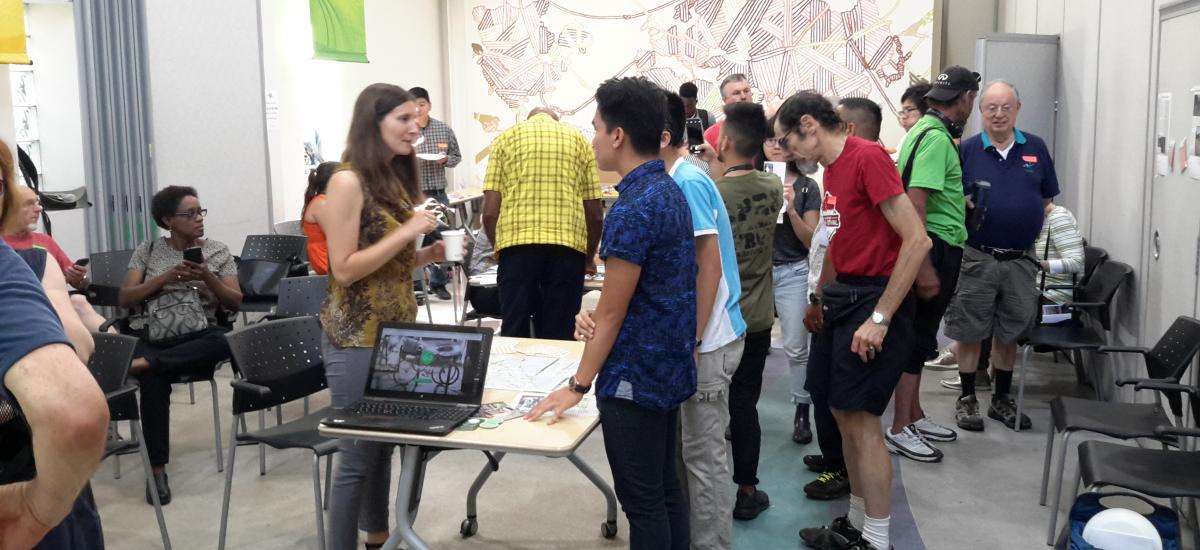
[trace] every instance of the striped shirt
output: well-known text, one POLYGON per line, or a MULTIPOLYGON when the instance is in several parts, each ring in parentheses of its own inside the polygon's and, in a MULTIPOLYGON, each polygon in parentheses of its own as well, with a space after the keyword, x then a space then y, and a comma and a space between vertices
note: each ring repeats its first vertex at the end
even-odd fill
MULTIPOLYGON (((1078 232, 1077 223, 1072 213, 1063 206, 1055 205, 1045 220, 1042 228, 1032 251, 1036 257, 1047 262, 1050 268, 1045 279, 1045 285, 1070 285, 1074 283, 1072 274, 1082 273, 1084 266, 1084 248, 1082 239, 1078 232), (1047 250, 1047 239, 1049 239, 1049 247, 1047 250)), ((1045 297, 1059 304, 1073 301, 1071 290, 1049 289, 1044 292, 1045 297)))
POLYGON ((421 129, 421 134, 425 141, 415 149, 417 154, 445 154, 448 158, 444 165, 436 161, 417 159, 422 191, 445 191, 447 187, 446 168, 453 168, 459 164, 462 158, 459 146, 455 134, 451 128, 441 121, 430 117, 427 126, 421 129))
POLYGON ((493 141, 483 190, 498 192, 502 198, 496 230, 496 252, 512 246, 535 244, 561 245, 586 253, 587 230, 582 201, 601 199, 601 195, 595 158, 591 146, 582 134, 544 114, 539 114, 504 131, 493 141))

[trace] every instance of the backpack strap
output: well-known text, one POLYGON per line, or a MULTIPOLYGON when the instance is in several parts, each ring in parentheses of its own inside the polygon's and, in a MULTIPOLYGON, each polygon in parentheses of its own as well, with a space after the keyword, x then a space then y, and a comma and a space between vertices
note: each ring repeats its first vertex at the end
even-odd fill
POLYGON ((905 164, 905 167, 901 175, 903 186, 906 191, 909 186, 916 152, 924 138, 930 131, 935 129, 932 127, 927 127, 918 134, 905 164))

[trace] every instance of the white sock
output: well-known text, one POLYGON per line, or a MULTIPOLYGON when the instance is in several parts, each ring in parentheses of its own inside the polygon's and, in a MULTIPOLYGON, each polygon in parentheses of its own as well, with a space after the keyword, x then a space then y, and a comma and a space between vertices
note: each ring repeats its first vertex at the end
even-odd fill
POLYGON ((865 524, 862 530, 862 535, 864 539, 871 543, 876 550, 890 550, 889 530, 890 516, 878 519, 869 517, 864 514, 865 524))
POLYGON ((849 501, 849 511, 847 517, 851 525, 855 528, 861 530, 863 529, 865 514, 865 502, 863 498, 851 493, 849 501))

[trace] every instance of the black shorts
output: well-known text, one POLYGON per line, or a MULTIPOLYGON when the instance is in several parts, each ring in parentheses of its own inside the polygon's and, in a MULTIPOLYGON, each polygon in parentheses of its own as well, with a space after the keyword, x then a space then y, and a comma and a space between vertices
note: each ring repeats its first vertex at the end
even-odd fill
POLYGON ((824 399, 832 409, 848 411, 865 411, 877 416, 884 412, 913 349, 913 299, 907 296, 892 317, 882 347, 871 361, 865 363, 851 349, 854 332, 871 317, 886 285, 887 278, 856 278, 839 276, 837 281, 827 284, 823 291, 824 330, 813 335, 805 388, 817 399, 824 399))
POLYGON ((905 364, 904 373, 920 374, 924 367, 924 362, 938 350, 937 336, 941 321, 955 293, 962 263, 963 249, 949 244, 930 232, 931 244, 930 259, 939 278, 940 286, 939 293, 930 300, 920 300, 913 291, 914 305, 913 328, 914 332, 914 347, 911 359, 905 364))

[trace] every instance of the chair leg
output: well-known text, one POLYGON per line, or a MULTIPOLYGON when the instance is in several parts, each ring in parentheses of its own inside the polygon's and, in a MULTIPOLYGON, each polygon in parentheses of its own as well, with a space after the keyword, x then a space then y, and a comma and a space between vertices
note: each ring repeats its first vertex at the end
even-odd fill
MULTIPOLYGON (((1053 545, 1056 532, 1057 520, 1061 498, 1066 456, 1071 436, 1073 432, 1068 430, 1063 432, 1062 439, 1058 453, 1059 457, 1059 463, 1056 477, 1055 478, 1055 487, 1054 498, 1048 503, 1051 509, 1051 513, 1049 531, 1047 541, 1047 545, 1053 545)), ((1076 495, 1079 488, 1076 487, 1076 495)))
POLYGON ((1025 345, 1022 355, 1021 371, 1019 377, 1019 381, 1018 396, 1016 410, 1016 418, 1014 424, 1014 431, 1020 431, 1021 425, 1023 401, 1025 388, 1025 383, 1026 373, 1028 369, 1028 365, 1029 355, 1033 346, 1025 345))
POLYGON ((320 456, 314 453, 313 458, 313 485, 314 491, 316 520, 319 548, 325 550, 326 546, 325 541, 323 506, 320 469, 320 456))
POLYGON ((188 383, 189 393, 190 404, 194 406, 196 402, 195 397, 194 383, 188 383))
POLYGON ((310 408, 309 397, 307 396, 303 398, 303 415, 306 416, 310 413, 310 408))
POLYGON ((214 378, 209 380, 213 403, 213 422, 214 436, 216 451, 217 472, 223 472, 221 460, 222 453, 221 440, 220 423, 219 406, 217 390, 217 385, 214 378))
POLYGON ((229 508, 231 496, 232 480, 234 472, 234 464, 237 446, 237 430, 238 422, 242 415, 236 415, 231 428, 228 452, 227 467, 225 470, 225 481, 219 537, 218 550, 224 550, 227 530, 229 508))
POLYGON ((275 407, 276 414, 277 426, 283 424, 283 420, 282 405, 275 407))
POLYGON ((329 455, 327 455, 325 481, 325 490, 324 507, 327 511, 331 492, 332 466, 333 453, 329 455))
MULTIPOLYGON (((171 546, 157 489, 150 491, 163 544, 164 550, 170 550, 171 546)), ((139 453, 142 462, 147 484, 153 484, 153 475, 146 446, 142 443, 139 443, 139 453)), ((131 432, 141 432, 140 422, 136 421, 131 421, 131 432)))
POLYGON ((1048 434, 1045 453, 1039 505, 1046 506, 1047 491, 1052 452, 1054 444, 1054 437, 1056 434, 1056 428, 1052 425, 1048 427, 1048 434))
MULTIPOLYGON (((259 453, 260 475, 265 475, 266 471, 265 445, 260 443, 258 446, 259 453)), ((265 429, 265 411, 261 410, 259 412, 259 431, 265 429)))

